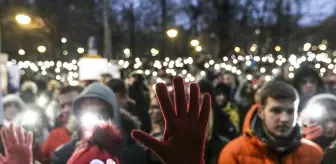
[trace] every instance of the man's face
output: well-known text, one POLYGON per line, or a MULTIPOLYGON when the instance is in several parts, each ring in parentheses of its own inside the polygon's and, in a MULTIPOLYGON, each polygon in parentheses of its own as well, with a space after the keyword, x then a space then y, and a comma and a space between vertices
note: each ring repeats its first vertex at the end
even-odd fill
POLYGON ((89 112, 97 113, 100 116, 104 116, 104 117, 108 116, 108 111, 107 107, 103 101, 99 99, 93 98, 89 98, 84 100, 80 103, 80 113, 84 113, 89 112))
POLYGON ((336 136, 336 111, 332 110, 328 110, 328 115, 325 116, 323 120, 323 135, 328 138, 335 138, 336 136))
POLYGON ((65 121, 68 120, 72 105, 74 100, 79 96, 79 92, 75 91, 71 91, 64 94, 59 95, 58 100, 60 107, 61 105, 61 110, 59 116, 60 118, 58 119, 61 119, 65 121))
POLYGON ((301 90, 300 90, 302 94, 306 96, 310 96, 314 95, 317 91, 317 80, 315 78, 311 77, 304 77, 300 82, 301 90))
POLYGON ((10 121, 14 120, 16 116, 20 113, 20 111, 17 107, 17 106, 13 104, 9 104, 11 105, 7 105, 4 109, 4 113, 5 117, 8 121, 10 121))
POLYGON ((270 97, 268 99, 267 97, 266 105, 260 108, 259 111, 259 116, 263 121, 263 123, 265 127, 268 132, 276 137, 288 137, 292 132, 296 124, 297 118, 297 104, 294 102, 287 100, 289 101, 282 101, 280 102, 270 97))
POLYGON ((234 82, 234 77, 231 75, 227 74, 225 75, 224 75, 223 79, 223 83, 231 87, 232 88, 234 88, 235 87, 234 82))
POLYGON ((128 107, 128 95, 126 94, 118 93, 116 92, 115 94, 119 105, 120 105, 120 107, 124 108, 122 109, 127 109, 128 107))
POLYGON ((226 103, 227 99, 225 95, 223 94, 219 94, 217 95, 216 96, 216 103, 219 105, 224 105, 226 103))

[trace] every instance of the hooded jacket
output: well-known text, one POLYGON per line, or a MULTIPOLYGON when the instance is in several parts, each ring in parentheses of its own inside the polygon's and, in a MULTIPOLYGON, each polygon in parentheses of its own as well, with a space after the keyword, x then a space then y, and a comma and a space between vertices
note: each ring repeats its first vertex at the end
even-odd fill
MULTIPOLYGON (((323 117, 329 114, 328 111, 331 110, 335 110, 336 104, 336 96, 332 94, 320 94, 315 96, 314 96, 308 101, 305 109, 300 113, 300 117, 299 118, 301 127, 304 128, 304 124, 305 125, 312 123, 316 123, 320 125, 322 125, 325 123, 323 117)), ((328 137, 321 136, 313 140, 314 142, 318 144, 323 148, 327 148, 335 138, 333 137, 328 138, 328 137)))
MULTIPOLYGON (((21 112, 24 112, 26 109, 26 105, 23 101, 19 96, 14 94, 12 94, 5 96, 3 99, 3 106, 5 106, 11 104, 16 104, 21 112)), ((4 124, 0 125, 0 130, 3 127, 9 127, 10 122, 4 118, 3 123, 4 124)), ((0 153, 4 154, 4 149, 3 144, 1 138, 0 140, 0 153)), ((16 120, 11 120, 14 121, 16 120)))
POLYGON ((11 95, 6 95, 3 99, 3 105, 5 106, 9 104, 13 104, 13 103, 18 105, 19 108, 22 112, 25 108, 25 104, 23 100, 17 95, 13 94, 9 94, 11 95))
MULTIPOLYGON (((319 94, 324 92, 324 84, 322 79, 316 71, 311 67, 307 65, 301 67, 295 72, 295 76, 293 80, 293 86, 297 89, 295 90, 299 91, 300 97, 299 112, 304 108, 307 102, 311 97, 304 97, 300 92, 301 87, 300 80, 304 78, 305 77, 312 77, 317 80, 317 89, 316 94, 319 94)), ((313 94, 312 96, 314 96, 313 94)))
MULTIPOLYGON (((139 121, 126 111, 119 108, 116 98, 112 90, 103 84, 99 83, 93 83, 84 90, 78 98, 74 101, 73 108, 75 115, 78 115, 78 111, 80 102, 81 101, 87 98, 98 98, 110 105, 110 116, 117 127, 122 129, 122 131, 129 135, 130 131, 134 129, 138 129, 139 125, 139 121)), ((68 143, 58 148, 53 155, 51 161, 52 164, 65 164, 71 156, 74 151, 75 151, 76 145, 80 138, 78 135, 75 135, 73 139, 68 143)), ((130 152, 135 149, 130 150, 128 146, 132 143, 127 142, 126 147, 124 151, 124 156, 127 156, 128 152, 130 152)), ((140 156, 139 150, 136 155, 140 156)), ((124 138, 129 141, 129 137, 124 138)), ((136 147, 138 146, 133 146, 136 147)))
POLYGON ((78 112, 80 104, 83 100, 91 98, 96 98, 101 100, 110 106, 108 108, 109 110, 109 116, 120 129, 121 125, 120 110, 116 97, 114 93, 110 88, 103 84, 98 82, 96 82, 86 87, 80 95, 74 102, 73 106, 73 110, 74 114, 78 117, 78 112))
POLYGON ((331 145, 326 151, 322 161, 321 164, 335 164, 336 162, 336 157, 335 159, 336 153, 336 141, 334 141, 331 145))
MULTIPOLYGON (((20 111, 20 113, 24 112, 26 109, 26 105, 22 99, 17 95, 13 94, 9 95, 8 95, 3 98, 3 106, 6 106, 11 104, 15 104, 17 106, 20 111)), ((5 126, 9 126, 10 122, 8 120, 4 119, 4 122, 3 122, 5 126)))
POLYGON ((322 158, 323 152, 319 146, 312 142, 305 139, 301 139, 295 134, 300 134, 294 132, 293 140, 288 143, 286 150, 282 151, 272 151, 270 143, 265 140, 257 129, 261 126, 256 124, 258 106, 254 105, 250 110, 245 118, 243 130, 244 130, 244 134, 236 139, 230 142, 221 152, 219 159, 218 164, 224 164, 228 163, 233 164, 243 164, 247 163, 260 164, 274 164, 278 163, 285 164, 318 164, 322 158))

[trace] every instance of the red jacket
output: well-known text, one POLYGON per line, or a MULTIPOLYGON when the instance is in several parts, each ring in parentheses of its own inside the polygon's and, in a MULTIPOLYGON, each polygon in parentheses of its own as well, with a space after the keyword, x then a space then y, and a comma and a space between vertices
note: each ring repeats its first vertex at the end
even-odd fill
POLYGON ((70 133, 68 131, 65 127, 60 127, 51 131, 47 139, 44 143, 41 150, 42 154, 43 161, 47 163, 50 159, 52 154, 56 149, 57 148, 62 145, 68 143, 71 139, 70 133))
POLYGON ((305 139, 301 139, 301 144, 290 152, 286 154, 279 158, 279 154, 270 151, 269 146, 260 140, 251 129, 251 122, 258 110, 258 106, 254 105, 250 110, 245 118, 244 123, 243 130, 244 134, 230 142, 221 152, 219 157, 218 164, 278 164, 280 160, 282 164, 317 164, 321 161, 323 154, 322 149, 316 144, 312 142, 305 139))

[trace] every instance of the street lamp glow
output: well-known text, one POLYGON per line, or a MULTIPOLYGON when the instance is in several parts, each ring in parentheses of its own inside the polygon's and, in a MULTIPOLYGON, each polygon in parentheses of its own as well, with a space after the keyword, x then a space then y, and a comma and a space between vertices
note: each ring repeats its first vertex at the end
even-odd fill
POLYGON ((239 47, 235 47, 234 50, 236 53, 240 52, 240 48, 239 47))
POLYGON ((260 33, 260 29, 256 29, 255 32, 255 34, 259 35, 260 33))
POLYGON ((253 52, 256 51, 256 47, 254 46, 253 46, 249 49, 253 52))
POLYGON ((195 47, 199 46, 199 41, 194 39, 195 40, 191 40, 190 45, 191 43, 191 46, 195 47))
POLYGON ((21 49, 18 51, 19 55, 25 55, 25 51, 22 49, 21 49))
POLYGON ((61 40, 62 43, 66 43, 67 41, 67 39, 63 37, 61 40))
POLYGON ((131 52, 129 48, 125 48, 123 51, 125 55, 126 58, 129 58, 131 56, 131 52))
POLYGON ((67 56, 68 55, 68 51, 66 50, 64 50, 63 53, 64 56, 67 56))
POLYGON ((46 52, 46 47, 44 46, 38 46, 37 51, 38 49, 38 52, 42 53, 46 52))
POLYGON ((15 18, 16 20, 19 24, 26 25, 31 23, 31 18, 27 15, 22 14, 18 14, 18 16, 17 14, 15 18))
POLYGON ((309 51, 309 50, 311 47, 312 46, 311 43, 305 43, 303 47, 304 52, 305 51, 309 51))
POLYGON ((178 35, 178 31, 175 29, 169 29, 167 32, 168 37, 173 38, 174 38, 178 35))
POLYGON ((159 52, 157 49, 153 48, 151 50, 152 55, 154 55, 154 56, 160 53, 159 52))
POLYGON ((126 48, 125 50, 124 48, 124 52, 123 50, 124 54, 130 54, 130 49, 126 48))
POLYGON ((83 49, 85 48, 79 47, 77 50, 78 53, 80 54, 84 53, 85 50, 83 49))
POLYGON ((324 44, 320 44, 318 48, 323 51, 327 49, 327 46, 324 44))
POLYGON ((202 47, 200 46, 198 46, 194 49, 198 52, 202 51, 202 47))
POLYGON ((280 46, 276 46, 275 49, 275 51, 279 52, 280 50, 281 52, 281 47, 280 46))

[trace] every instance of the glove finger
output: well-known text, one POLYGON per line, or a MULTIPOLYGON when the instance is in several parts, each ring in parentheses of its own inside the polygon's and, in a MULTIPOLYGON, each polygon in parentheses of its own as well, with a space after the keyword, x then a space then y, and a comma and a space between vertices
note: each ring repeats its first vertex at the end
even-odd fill
POLYGON ((198 119, 200 110, 200 93, 199 88, 197 84, 194 83, 190 85, 190 89, 189 104, 189 113, 188 113, 190 118, 194 119, 198 119))
POLYGON ((206 124, 208 123, 211 107, 211 97, 208 93, 206 94, 205 94, 203 99, 202 108, 200 113, 199 120, 205 123, 206 124))
POLYGON ((33 140, 33 133, 29 131, 30 132, 26 132, 25 135, 26 141, 25 139, 26 143, 25 144, 30 146, 30 148, 32 148, 33 140))
POLYGON ((9 141, 8 130, 6 128, 2 128, 1 131, 1 138, 5 151, 7 151, 7 148, 11 146, 11 144, 12 144, 10 140, 9 141))
POLYGON ((139 142, 140 143, 144 146, 149 149, 154 153, 158 155, 160 155, 162 150, 164 150, 163 146, 160 141, 157 140, 148 134, 142 131, 138 130, 133 130, 131 134, 132 138, 139 142))
POLYGON ((10 127, 9 136, 12 141, 12 143, 16 143, 14 144, 19 143, 18 137, 16 133, 16 131, 13 124, 11 124, 10 127))
POLYGON ((187 105, 185 92, 184 87, 184 82, 182 78, 178 76, 176 77, 175 77, 173 81, 174 87, 175 108, 177 115, 177 116, 186 117, 187 117, 187 105))
POLYGON ((310 126, 306 128, 304 128, 304 133, 308 134, 311 133, 315 132, 316 131, 322 131, 322 127, 318 125, 319 126, 310 126))
POLYGON ((167 120, 169 123, 169 119, 170 120, 176 116, 171 100, 169 97, 169 96, 166 85, 162 83, 158 83, 156 86, 156 93, 160 104, 161 110, 166 122, 167 120))
POLYGON ((19 143, 25 143, 25 137, 23 133, 23 129, 21 127, 17 127, 16 130, 16 135, 17 133, 19 143))
POLYGON ((0 152, 0 164, 4 164, 5 162, 5 158, 0 152))

